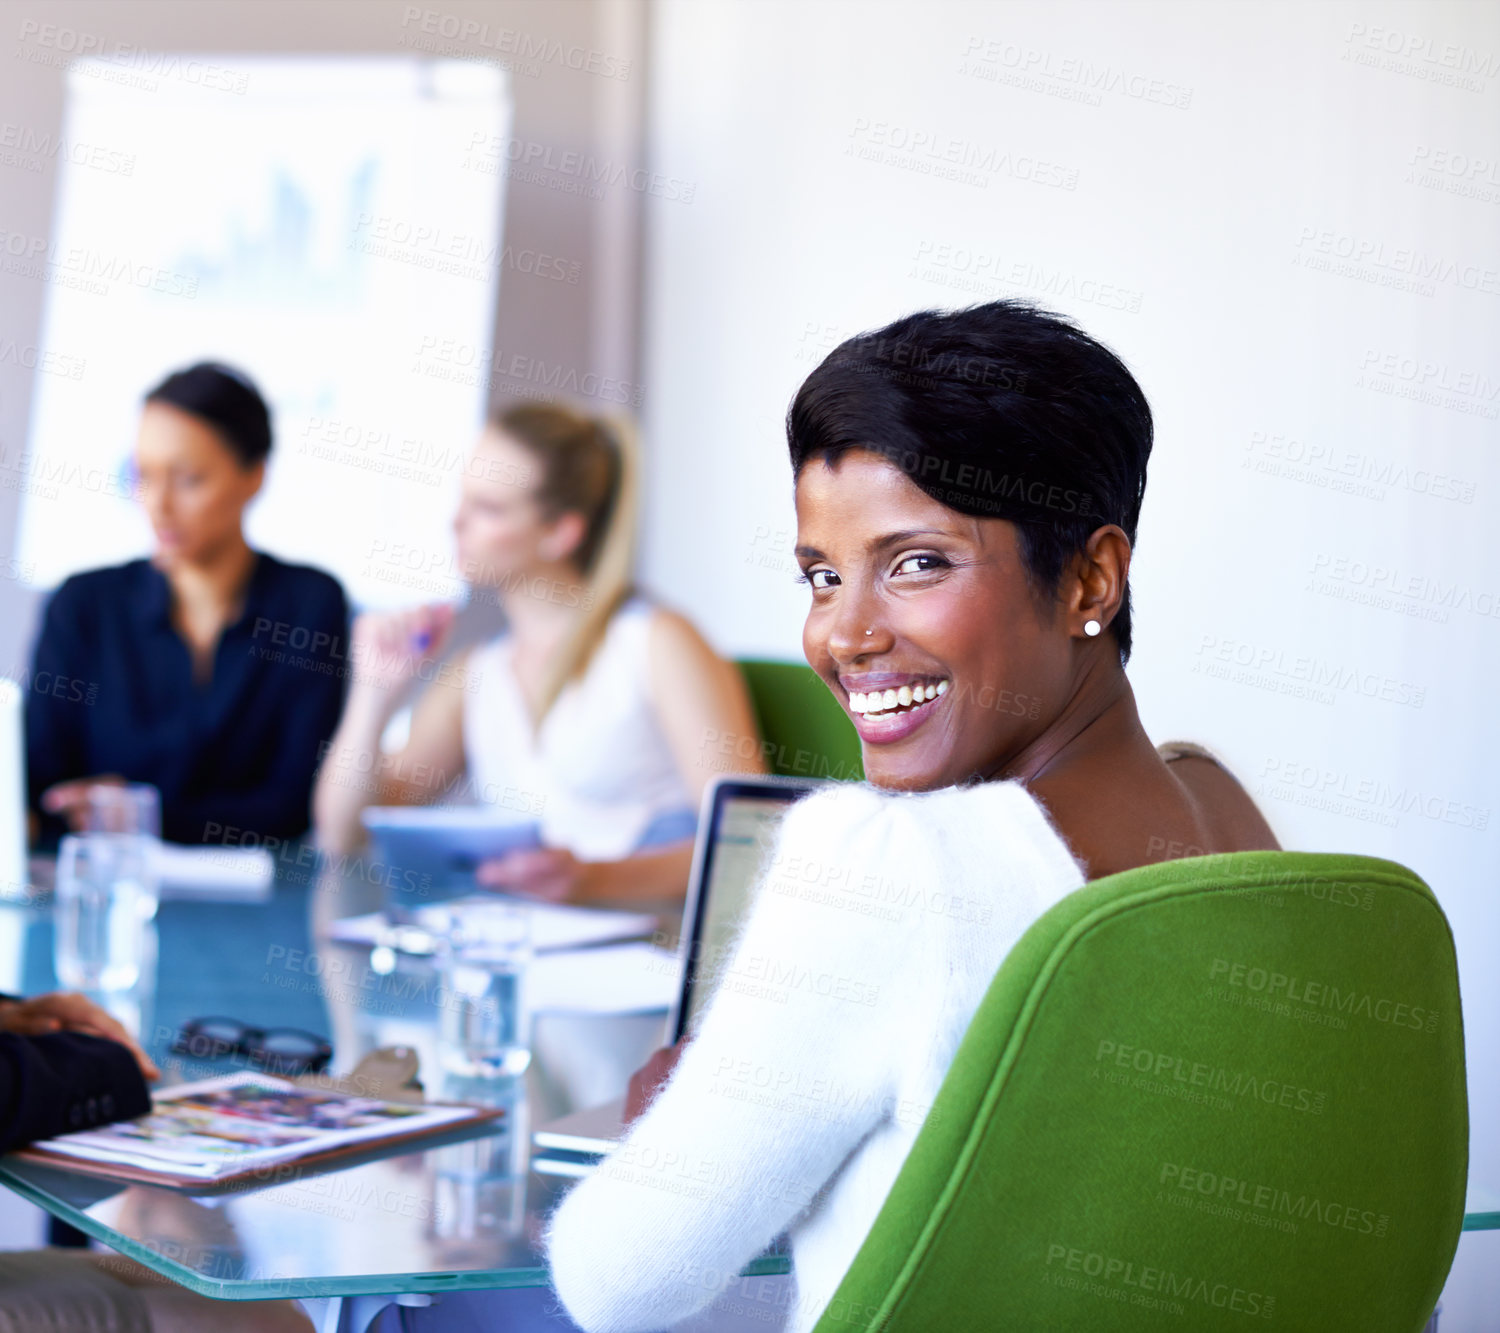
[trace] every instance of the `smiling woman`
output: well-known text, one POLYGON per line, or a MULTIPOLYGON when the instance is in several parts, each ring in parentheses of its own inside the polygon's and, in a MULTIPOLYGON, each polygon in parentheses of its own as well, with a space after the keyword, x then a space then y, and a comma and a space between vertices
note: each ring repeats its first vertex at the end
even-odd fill
POLYGON ((1211 850, 1275 846, 1270 830, 1238 783, 1185 786, 1146 737, 1124 669, 1133 647, 1129 573, 1153 440, 1152 412, 1139 386, 1119 357, 1064 319, 1019 301, 1000 301, 955 313, 922 312, 842 344, 806 379, 788 414, 788 443, 797 486, 798 556, 812 599, 802 638, 807 659, 848 710, 863 742, 865 772, 874 785, 893 790, 931 790, 979 780, 1017 779, 1041 800, 1095 878, 1156 859, 1173 842, 1211 850))
POLYGON ((898 1175, 980 1000, 1008 951, 1036 918, 1083 882, 1166 858, 1277 846, 1274 835, 1235 778, 1199 745, 1152 746, 1123 669, 1132 649, 1128 576, 1152 440, 1151 411, 1120 358, 1059 316, 1007 300, 954 313, 922 312, 840 345, 803 383, 787 418, 798 522, 797 556, 811 595, 802 641, 807 659, 848 712, 860 736, 867 783, 831 784, 789 811, 730 961, 719 975, 790 978, 773 1000, 724 984, 705 1007, 690 1042, 657 1057, 634 1086, 633 1110, 648 1103, 615 1153, 554 1215, 548 1244, 555 1286, 573 1319, 588 1331, 661 1328, 703 1306, 780 1231, 791 1236, 798 1290, 786 1327, 800 1332, 816 1325, 898 1175), (684 1192, 661 1164, 671 1162, 706 1186, 684 1192))
POLYGON ((1080 648, 1101 676, 1128 661, 1132 641, 1128 573, 1152 445, 1152 414, 1138 385, 1118 357, 1061 319, 1013 302, 997 302, 955 315, 922 312, 841 345, 805 381, 788 414, 788 439, 797 488, 800 563, 814 595, 803 638, 808 660, 852 710, 879 786, 927 788, 995 774, 1030 730, 1041 732, 1078 665, 1070 656, 1080 648), (924 686, 923 700, 902 705, 901 685, 924 686), (935 684, 942 702, 924 695, 935 684))

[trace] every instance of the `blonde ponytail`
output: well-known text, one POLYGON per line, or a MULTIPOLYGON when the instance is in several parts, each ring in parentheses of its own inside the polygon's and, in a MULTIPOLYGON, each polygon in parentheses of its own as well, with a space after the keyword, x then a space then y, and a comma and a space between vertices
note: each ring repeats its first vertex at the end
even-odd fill
POLYGON ((519 406, 493 418, 491 426, 521 442, 539 457, 543 476, 537 499, 551 515, 569 511, 582 513, 588 526, 577 556, 585 584, 584 613, 548 665, 532 713, 533 726, 539 727, 568 682, 583 675, 603 640, 613 616, 633 591, 631 578, 635 550, 637 495, 640 471, 635 429, 628 417, 587 417, 561 405, 536 403, 519 406))

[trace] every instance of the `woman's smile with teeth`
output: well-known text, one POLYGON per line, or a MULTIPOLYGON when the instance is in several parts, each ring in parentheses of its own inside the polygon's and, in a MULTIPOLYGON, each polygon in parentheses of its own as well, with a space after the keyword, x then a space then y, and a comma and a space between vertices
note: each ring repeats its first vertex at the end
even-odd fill
POLYGON ((849 703, 851 711, 869 718, 884 716, 919 705, 945 693, 949 683, 946 678, 933 683, 916 682, 893 688, 863 692, 856 691, 850 694, 849 703))

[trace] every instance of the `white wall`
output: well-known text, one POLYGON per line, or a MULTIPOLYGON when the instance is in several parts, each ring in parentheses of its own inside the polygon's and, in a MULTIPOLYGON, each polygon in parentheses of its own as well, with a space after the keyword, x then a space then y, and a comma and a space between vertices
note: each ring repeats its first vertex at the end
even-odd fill
POLYGON ((1500 7, 1479 4, 881 3, 662 0, 655 19, 650 140, 657 170, 696 184, 691 203, 649 201, 645 361, 652 468, 645 579, 696 616, 724 650, 798 657, 806 590, 792 584, 790 483, 782 421, 797 383, 838 338, 918 308, 959 306, 998 295, 1030 296, 1072 316, 1122 354, 1148 392, 1159 427, 1133 571, 1136 651, 1129 669, 1152 738, 1193 737, 1222 752, 1251 786, 1286 846, 1385 855, 1412 866, 1436 889, 1457 935, 1468 1033, 1475 1175, 1500 1183, 1500 906, 1500 783, 1492 673, 1500 643, 1500 574, 1491 547, 1500 482, 1500 7), (1298 698, 1306 671, 1359 684, 1298 698), (1096 95, 1083 69, 1110 72, 1096 95), (1235 678, 1239 654, 1264 664, 1235 678), (947 163, 975 178, 943 179, 947 163))

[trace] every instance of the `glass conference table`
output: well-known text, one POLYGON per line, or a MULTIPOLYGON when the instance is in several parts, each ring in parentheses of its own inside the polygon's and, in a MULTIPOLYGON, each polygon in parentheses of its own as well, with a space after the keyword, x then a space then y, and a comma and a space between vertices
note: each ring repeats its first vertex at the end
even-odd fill
MULTIPOLYGON (((335 1071, 345 1072, 376 1047, 399 1044, 417 1049, 428 1095, 499 1104, 507 1113, 481 1132, 294 1177, 264 1187, 216 1194, 116 1183, 0 1157, 0 1183, 112 1248, 201 1294, 230 1301, 297 1297, 364 1298, 363 1311, 396 1301, 417 1304, 443 1292, 547 1286, 547 1272, 537 1250, 544 1220, 569 1182, 558 1161, 533 1156, 528 1127, 545 1119, 610 1099, 663 1035, 663 1010, 539 1014, 533 1063, 524 1078, 497 1083, 445 1083, 437 1076, 437 1024, 420 958, 372 959, 371 950, 325 940, 331 922, 378 907, 381 891, 355 877, 282 870, 262 903, 163 901, 157 917, 159 968, 135 998, 147 1046, 165 1074, 163 1085, 233 1071, 232 1063, 188 1060, 169 1051, 175 1032, 189 1018, 223 1014, 262 1026, 298 1027, 333 1037, 335 1071), (565 1066, 579 1055, 601 1077, 568 1077, 565 1066)), ((30 904, 0 904, 0 991, 35 993, 53 989, 50 898, 38 893, 30 904)), ((1471 1182, 1465 1230, 1500 1229, 1500 1197, 1471 1182)), ((747 1274, 785 1274, 786 1256, 773 1252, 756 1261, 747 1274)), ((365 1317, 338 1327, 365 1327, 365 1317)))
MULTIPOLYGON (((230 1060, 199 1061, 170 1052, 174 1036, 188 1019, 225 1015, 262 1027, 295 1027, 332 1038, 334 1072, 346 1072, 376 1048, 402 1044, 416 1051, 428 1100, 470 1100, 505 1108, 503 1117, 479 1130, 346 1160, 337 1170, 289 1174, 266 1186, 212 1192, 119 1183, 0 1157, 0 1183, 112 1248, 201 1294, 230 1301, 307 1297, 368 1297, 341 1327, 364 1327, 371 1310, 390 1302, 424 1304, 423 1296, 465 1290, 548 1286, 538 1248, 544 1220, 570 1182, 566 1156, 535 1162, 530 1145, 531 1125, 620 1095, 626 1078, 662 1040, 666 1006, 625 997, 623 1013, 595 994, 576 1012, 538 1012, 533 1065, 521 1079, 446 1081, 440 1073, 433 965, 421 956, 375 956, 380 949, 328 941, 331 923, 377 909, 383 892, 359 876, 294 866, 280 869, 262 902, 163 901, 157 915, 154 949, 161 962, 124 1003, 164 1075, 160 1087, 241 1068, 230 1060)), ((48 867, 38 862, 29 903, 0 903, 0 991, 32 994, 54 989, 48 867)), ((751 1274, 786 1273, 789 1261, 772 1253, 753 1264, 751 1274)))

